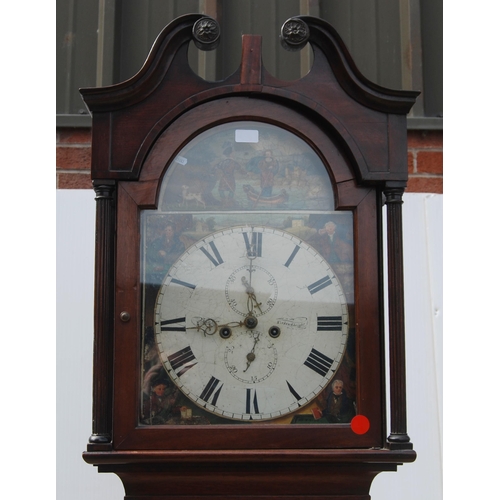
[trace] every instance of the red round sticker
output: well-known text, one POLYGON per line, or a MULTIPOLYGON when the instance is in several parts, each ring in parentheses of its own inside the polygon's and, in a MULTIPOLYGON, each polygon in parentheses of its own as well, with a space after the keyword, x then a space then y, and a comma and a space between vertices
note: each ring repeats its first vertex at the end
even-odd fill
POLYGON ((368 418, 366 416, 362 415, 356 415, 351 421, 351 428, 354 433, 359 434, 364 434, 369 430, 370 426, 370 422, 368 418))

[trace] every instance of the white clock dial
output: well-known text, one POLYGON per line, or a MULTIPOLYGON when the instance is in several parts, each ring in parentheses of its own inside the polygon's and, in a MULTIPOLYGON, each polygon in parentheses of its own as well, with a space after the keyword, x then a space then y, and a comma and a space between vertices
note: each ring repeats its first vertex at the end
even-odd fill
POLYGON ((348 331, 348 310, 343 290, 332 268, 314 248, 293 235, 284 231, 262 226, 238 226, 211 234, 187 249, 170 269, 159 291, 155 312, 155 330, 160 356, 169 375, 182 392, 200 407, 222 417, 238 420, 266 420, 280 417, 295 411, 315 398, 333 377, 342 359, 346 346, 348 331))

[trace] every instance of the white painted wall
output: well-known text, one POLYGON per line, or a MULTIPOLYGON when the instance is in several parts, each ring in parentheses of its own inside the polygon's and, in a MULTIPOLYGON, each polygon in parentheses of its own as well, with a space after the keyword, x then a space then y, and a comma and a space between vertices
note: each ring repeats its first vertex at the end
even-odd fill
POLYGON ((56 242, 57 258, 57 352, 56 356, 57 370, 57 457, 57 500, 123 500, 124 489, 118 476, 111 474, 99 474, 96 468, 83 461, 82 455, 92 431, 92 377, 94 272, 95 232, 95 203, 93 190, 57 190, 57 238, 56 242))
POLYGON ((371 485, 372 500, 441 500, 443 494, 442 473, 443 357, 443 290, 442 286, 443 224, 442 195, 409 193, 404 195, 403 217, 405 296, 408 433, 417 453, 417 459, 414 463, 401 466, 396 474, 392 473, 379 474, 371 485))
MULTIPOLYGON (((408 431, 418 455, 416 462, 401 466, 397 473, 382 473, 374 481, 371 492, 372 500, 441 500, 442 496, 443 330, 442 291, 442 195, 408 193, 404 197, 404 227, 406 302, 408 421, 408 431)), ((57 190, 57 318, 57 500, 123 500, 124 492, 120 479, 113 474, 98 474, 96 469, 85 463, 81 457, 91 431, 92 360, 95 201, 92 190, 57 190)))

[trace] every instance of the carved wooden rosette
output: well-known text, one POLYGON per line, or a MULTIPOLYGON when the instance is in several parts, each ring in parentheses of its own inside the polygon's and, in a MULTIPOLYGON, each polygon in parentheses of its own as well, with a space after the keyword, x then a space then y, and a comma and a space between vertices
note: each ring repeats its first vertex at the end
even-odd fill
POLYGON ((280 40, 281 44, 286 50, 293 51, 298 51, 305 47, 309 39, 310 33, 309 28, 306 22, 299 18, 289 18, 283 25, 281 29, 280 40))
POLYGON ((218 45, 220 40, 220 28, 217 22, 213 19, 207 17, 203 17, 194 23, 192 32, 194 42, 197 48, 207 51, 215 49, 218 45))

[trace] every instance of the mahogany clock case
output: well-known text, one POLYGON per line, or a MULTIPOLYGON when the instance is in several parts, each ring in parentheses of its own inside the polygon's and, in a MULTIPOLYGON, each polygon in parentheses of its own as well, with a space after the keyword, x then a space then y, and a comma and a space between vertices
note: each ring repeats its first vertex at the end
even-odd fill
MULTIPOLYGON (((330 498, 348 498, 328 493, 334 483, 347 495, 363 481, 362 493, 351 498, 368 499, 369 484, 377 473, 416 459, 406 429, 401 211, 402 196, 407 182, 406 116, 419 93, 389 90, 371 83, 358 72, 338 34, 324 21, 304 16, 287 21, 292 36, 305 34, 299 45, 311 43, 315 61, 308 76, 293 82, 281 82, 267 72, 261 62, 261 36, 243 35, 241 68, 222 82, 208 82, 195 75, 187 62, 187 48, 194 35, 193 25, 204 22, 205 34, 218 33, 214 21, 195 14, 176 19, 160 34, 142 70, 127 82, 101 89, 81 89, 81 93, 92 115, 92 176, 97 196, 96 267, 93 431, 84 458, 102 471, 132 471, 126 482, 132 488, 137 478, 132 472, 160 462, 155 481, 164 481, 162 473, 175 463, 200 464, 217 460, 234 465, 235 478, 249 460, 257 471, 263 459, 277 467, 284 460, 289 463, 286 479, 292 497, 299 480, 292 472, 306 464, 309 492, 320 491, 330 498), (195 197, 200 193, 174 178, 182 168, 184 150, 213 130, 243 126, 250 129, 272 129, 293 137, 311 151, 332 200, 314 209, 294 206, 296 199, 290 196, 295 171, 294 167, 277 180, 273 196, 284 195, 275 207, 263 207, 264 198, 268 198, 240 148, 235 155, 246 171, 237 180, 238 195, 225 210, 251 225, 264 214, 281 213, 288 222, 278 229, 300 231, 321 229, 310 222, 320 213, 342 218, 351 232, 351 271, 337 275, 348 300, 348 351, 352 361, 349 381, 358 416, 366 417, 369 427, 357 432, 349 423, 312 423, 310 415, 324 394, 296 409, 292 416, 308 414, 304 424, 276 419, 202 420, 191 426, 188 413, 155 425, 145 419, 143 392, 146 371, 145 356, 148 332, 154 329, 154 292, 150 297, 146 291, 147 247, 150 215, 191 219, 187 226, 177 225, 185 237, 192 224, 222 213, 213 201, 222 202, 221 192, 211 185, 212 200, 195 197), (382 203, 387 202, 388 288, 383 287, 382 203), (385 360, 384 329, 384 292, 389 295, 389 359, 385 360), (390 374, 390 436, 386 424, 386 365, 390 374), (328 472, 333 461, 344 474, 328 472)), ((207 155, 203 172, 208 172, 225 152, 221 146, 215 158, 207 155)), ((258 487, 261 495, 271 483, 270 471, 260 471, 268 478, 258 487)), ((199 417, 200 405, 183 404, 199 417)), ((337 369, 345 371, 347 359, 345 353, 337 369)), ((246 476, 250 486, 260 473, 246 476)), ((272 151, 283 160, 283 152, 272 151)), ((205 48, 214 48, 210 39, 205 48)))

